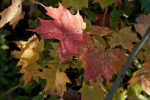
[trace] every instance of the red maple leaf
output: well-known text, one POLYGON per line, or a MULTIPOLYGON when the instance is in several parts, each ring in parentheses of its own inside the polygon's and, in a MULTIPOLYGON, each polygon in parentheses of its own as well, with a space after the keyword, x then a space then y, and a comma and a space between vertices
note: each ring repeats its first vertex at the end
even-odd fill
POLYGON ((47 13, 46 14, 54 19, 55 20, 44 20, 39 18, 39 19, 41 22, 41 26, 40 26, 35 29, 31 29, 28 31, 38 32, 36 33, 42 34, 44 39, 51 39, 53 38, 61 41, 61 43, 58 49, 60 53, 59 55, 60 59, 60 63, 65 60, 72 56, 74 56, 78 57, 80 53, 84 46, 90 44, 91 42, 91 40, 89 36, 85 33, 83 35, 83 29, 82 29, 85 24, 79 12, 75 15, 73 15, 65 8, 59 3, 59 7, 57 8, 49 7, 45 7, 47 6, 42 5, 47 11, 47 13))
POLYGON ((80 57, 80 59, 86 62, 88 66, 85 72, 84 71, 85 77, 85 82, 89 81, 91 79, 95 79, 99 74, 103 74, 106 80, 109 81, 112 77, 113 74, 115 74, 119 73, 121 69, 123 64, 125 63, 126 59, 125 53, 126 51, 118 49, 114 50, 105 50, 105 47, 97 42, 94 46, 90 47, 83 52, 80 57))

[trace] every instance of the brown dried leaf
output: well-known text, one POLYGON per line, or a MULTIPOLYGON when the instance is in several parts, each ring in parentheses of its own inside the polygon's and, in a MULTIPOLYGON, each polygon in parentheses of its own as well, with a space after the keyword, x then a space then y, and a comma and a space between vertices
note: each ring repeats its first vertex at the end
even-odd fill
POLYGON ((143 37, 147 30, 150 26, 150 14, 146 15, 142 15, 140 16, 136 19, 137 23, 138 24, 134 24, 135 28, 138 33, 141 33, 139 34, 143 37))
POLYGON ((8 24, 12 25, 13 29, 15 28, 15 27, 21 19, 23 19, 25 14, 26 13, 22 12, 22 4, 23 0, 12 0, 12 5, 5 9, 0 13, 1 17, 2 17, 0 21, 0 28, 2 28, 6 23, 11 22, 8 24))

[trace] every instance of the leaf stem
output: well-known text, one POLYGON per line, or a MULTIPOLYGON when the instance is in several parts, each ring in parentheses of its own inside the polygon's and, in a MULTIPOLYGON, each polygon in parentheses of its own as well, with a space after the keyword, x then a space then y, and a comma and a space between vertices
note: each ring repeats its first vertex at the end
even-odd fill
POLYGON ((8 94, 18 88, 22 86, 23 85, 18 84, 20 85, 17 85, 14 87, 10 89, 1 95, 0 94, 0 98, 1 98, 7 94, 8 94))
POLYGON ((105 99, 106 100, 111 100, 111 98, 120 84, 123 80, 124 75, 125 77, 126 72, 128 69, 134 58, 137 54, 148 39, 150 35, 150 29, 148 29, 148 30, 144 36, 133 51, 128 58, 128 59, 125 64, 117 78, 114 83, 111 89, 105 99))
POLYGON ((104 14, 102 22, 102 27, 106 26, 105 25, 106 16, 108 11, 108 7, 110 6, 105 7, 105 9, 104 14))

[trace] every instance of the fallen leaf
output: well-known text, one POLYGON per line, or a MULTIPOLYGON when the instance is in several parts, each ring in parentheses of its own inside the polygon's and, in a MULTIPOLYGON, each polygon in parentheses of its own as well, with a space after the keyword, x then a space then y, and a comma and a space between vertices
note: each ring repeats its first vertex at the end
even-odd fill
POLYGON ((11 22, 8 24, 12 25, 13 29, 15 28, 15 27, 21 19, 23 19, 25 14, 26 13, 22 12, 22 4, 23 0, 12 0, 12 5, 5 9, 0 13, 1 17, 2 17, 0 21, 0 28, 2 28, 6 23, 11 22))

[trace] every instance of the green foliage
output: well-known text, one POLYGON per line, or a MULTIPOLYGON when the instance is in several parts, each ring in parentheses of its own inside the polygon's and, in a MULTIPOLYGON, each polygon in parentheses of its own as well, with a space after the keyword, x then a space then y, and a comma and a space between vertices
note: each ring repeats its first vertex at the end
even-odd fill
POLYGON ((150 13, 150 7, 149 4, 150 6, 150 1, 148 0, 141 0, 141 10, 145 12, 146 13, 150 13))

